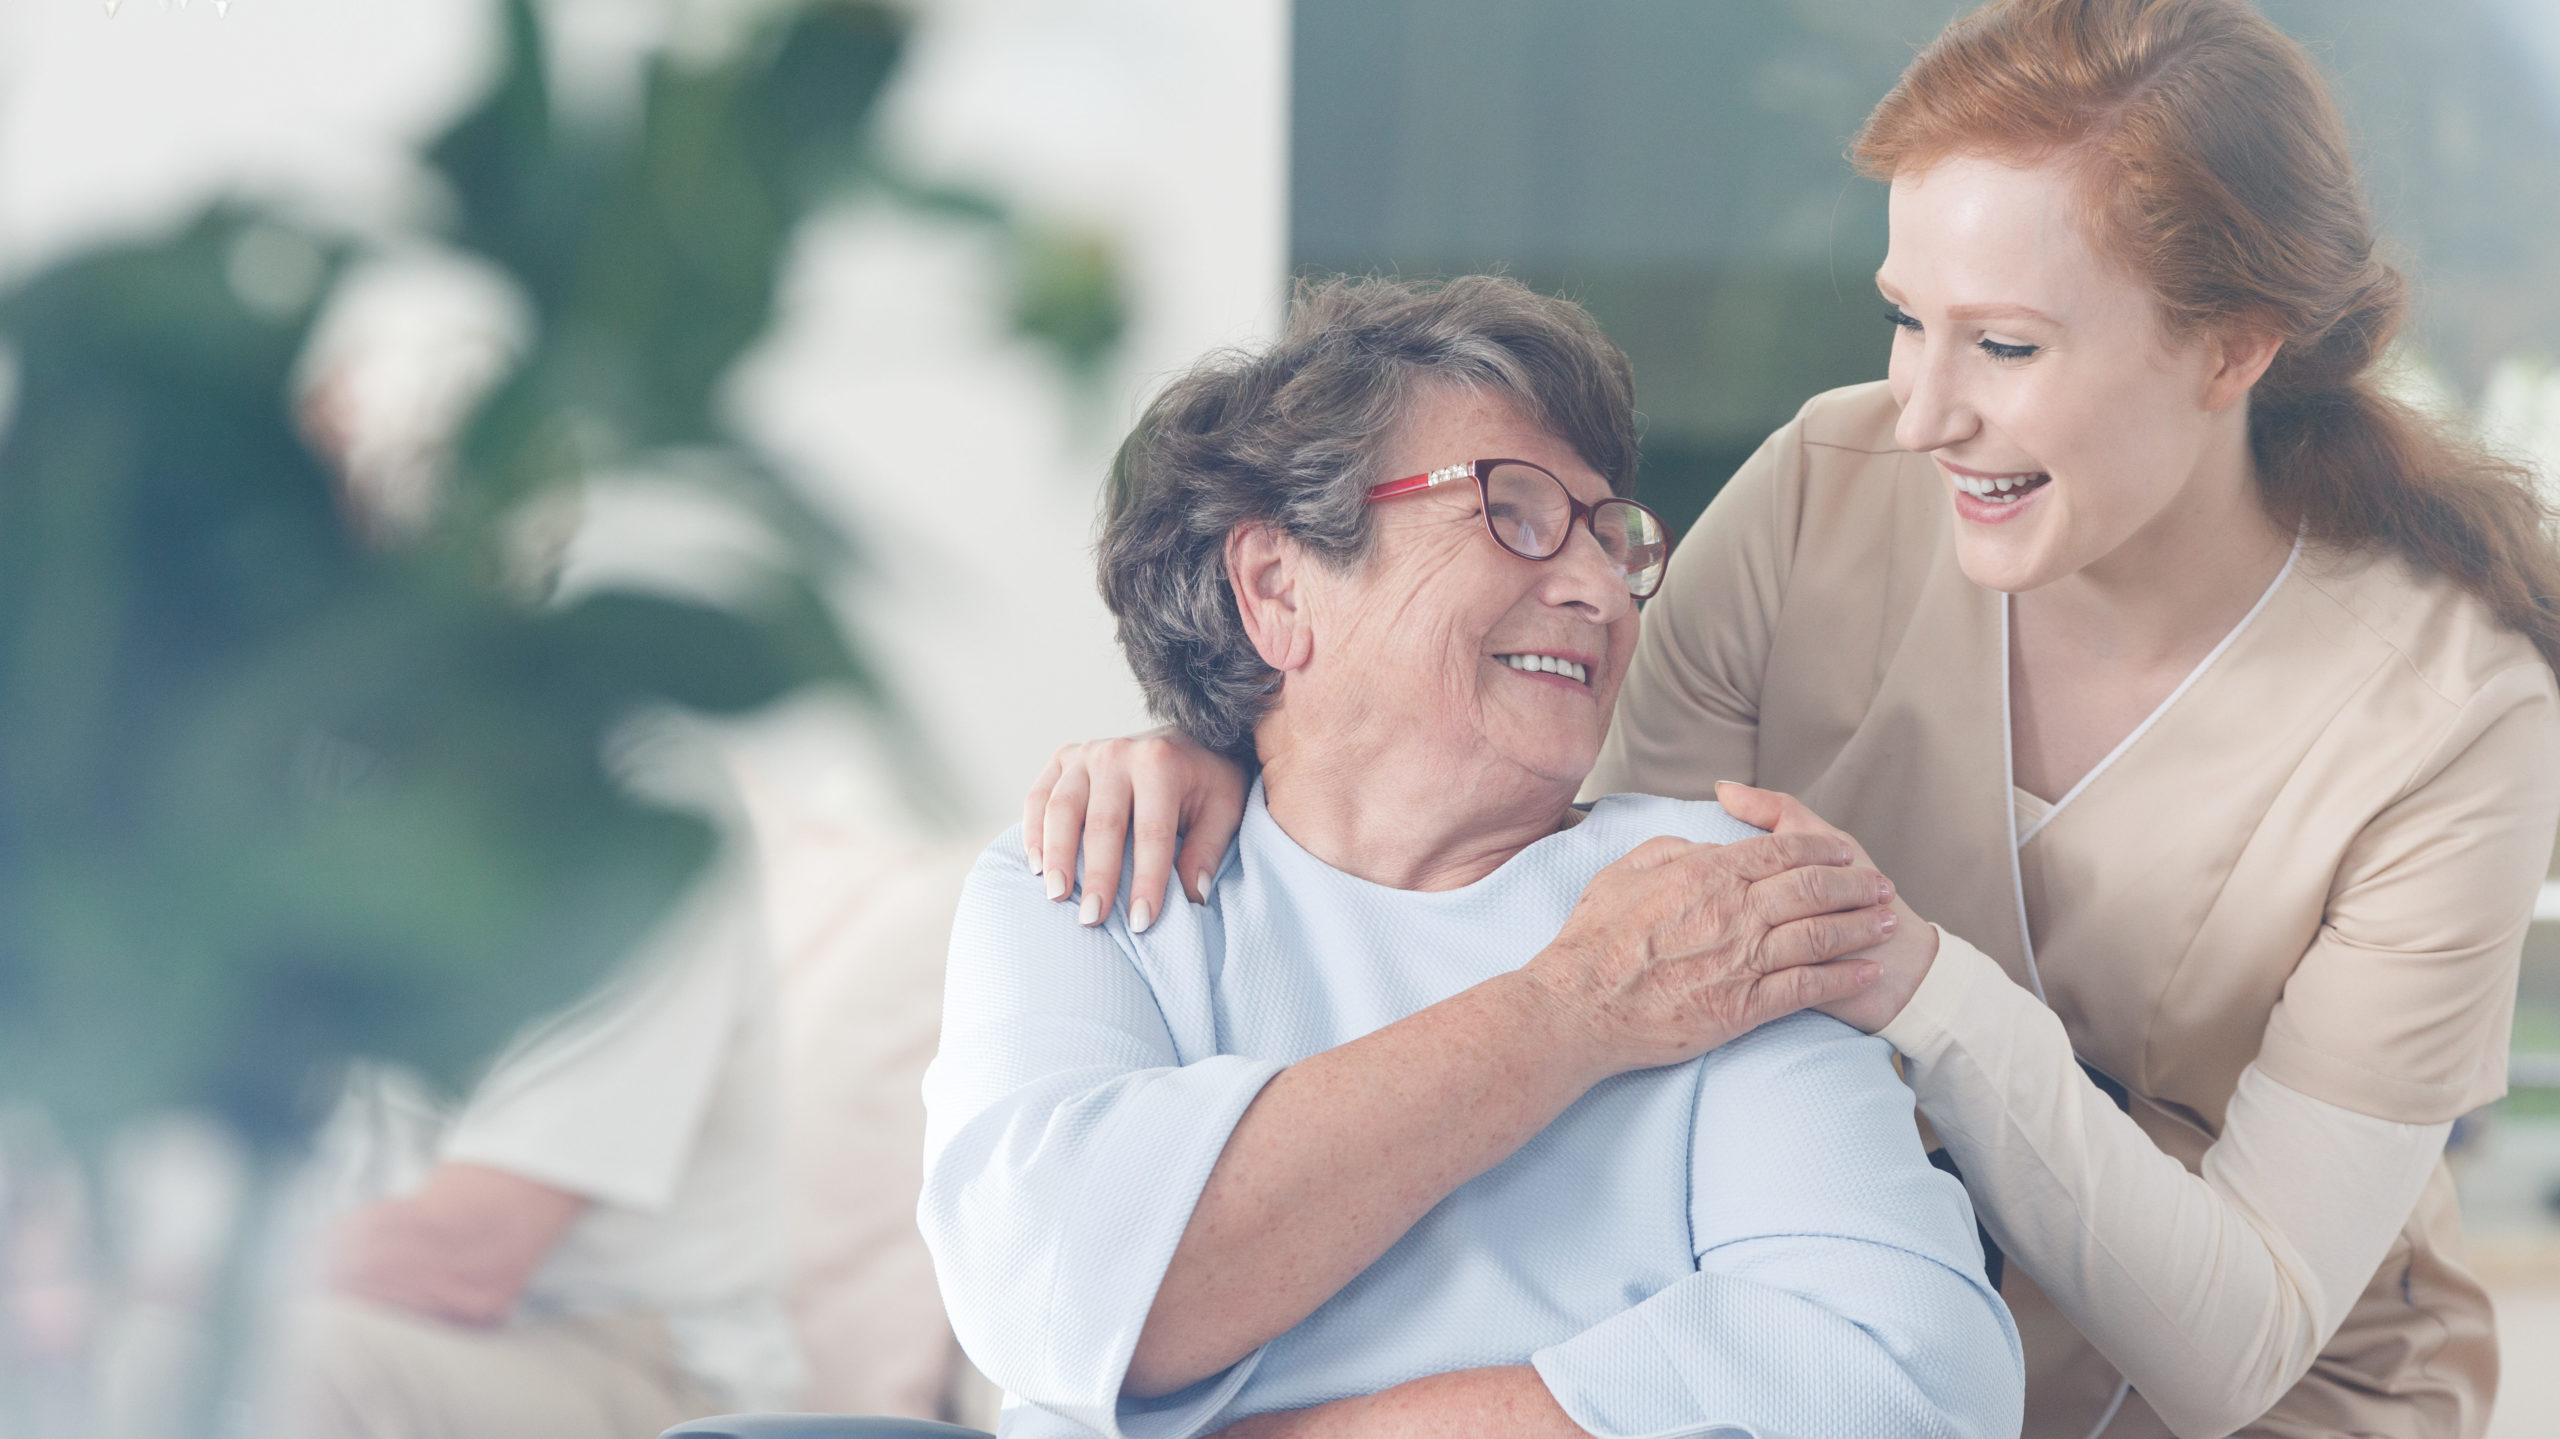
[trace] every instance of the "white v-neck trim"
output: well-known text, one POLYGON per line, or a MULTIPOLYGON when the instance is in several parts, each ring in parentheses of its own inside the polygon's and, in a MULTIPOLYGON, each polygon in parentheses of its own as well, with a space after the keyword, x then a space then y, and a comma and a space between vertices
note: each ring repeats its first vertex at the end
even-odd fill
MULTIPOLYGON (((2013 851, 2031 840, 2148 732, 2248 629, 2273 598, 2295 566, 2303 547, 2303 537, 2298 534, 2281 569, 2247 613, 2158 705, 2102 759, 2053 803, 2043 816, 2021 834, 2012 820, 2013 851)), ((2008 695, 2013 658, 2010 653, 2008 616, 2013 597, 2003 594, 2003 663, 2004 722, 2008 721, 2008 695)), ((2013 762, 2010 783, 2015 785, 2013 762)))
POLYGON ((2039 1003, 2051 1008, 2042 982, 2026 908, 2020 851, 2023 843, 2019 833, 2018 810, 2015 801, 2014 732, 2009 657, 2011 648, 2010 609, 2007 595, 2003 594, 2000 607, 2001 736, 2003 747, 2003 784, 2009 795, 2003 805, 2010 842, 2012 890, 2022 951, 2031 987, 2039 1003))

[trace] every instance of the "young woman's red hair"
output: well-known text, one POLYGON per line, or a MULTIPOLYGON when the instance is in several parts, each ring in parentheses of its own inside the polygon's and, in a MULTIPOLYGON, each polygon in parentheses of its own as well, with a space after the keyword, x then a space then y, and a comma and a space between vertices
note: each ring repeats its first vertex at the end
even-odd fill
POLYGON ((2389 547, 2448 577, 2480 599, 2560 668, 2560 564, 2531 475, 2450 424, 2416 410, 2381 388, 2374 369, 2405 318, 2407 284, 2379 254, 2342 120, 2308 54, 2242 0, 1998 0, 1949 26, 1872 113, 1850 152, 1863 172, 1883 180, 1962 152, 2040 161, 2060 156, 2086 167, 2093 242, 2147 284, 2173 334, 2228 328, 2275 334, 2284 345, 2251 396, 2251 445, 2265 502, 2276 519, 2327 545, 2389 547))

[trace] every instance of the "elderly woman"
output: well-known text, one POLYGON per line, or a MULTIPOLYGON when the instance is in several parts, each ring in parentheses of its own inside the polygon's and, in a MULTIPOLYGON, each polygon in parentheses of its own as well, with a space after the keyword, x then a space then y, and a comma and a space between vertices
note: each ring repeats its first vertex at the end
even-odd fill
POLYGON ((1659 520, 1626 497, 1636 451, 1626 362, 1578 309, 1498 279, 1433 286, 1341 281, 1302 291, 1286 335, 1267 353, 1217 358, 1169 386, 1119 456, 1101 552, 1105 591, 1150 702, 1194 740, 1260 763, 1241 829, 1197 904, 1077 916, 1045 895, 1014 834, 991 845, 968 885, 953 943, 942 1047, 927 1077, 928 1173, 920 1215, 955 1326, 973 1360, 1009 1392, 1006 1436, 1383 1435, 2014 1435, 2021 1420, 2022 1360, 1960 1185, 1928 1165, 1885 1044, 1804 1007, 1854 1002, 1897 941, 1888 885, 1835 833, 1759 835, 1710 804, 1618 795, 1575 809, 1668 549, 1659 520))

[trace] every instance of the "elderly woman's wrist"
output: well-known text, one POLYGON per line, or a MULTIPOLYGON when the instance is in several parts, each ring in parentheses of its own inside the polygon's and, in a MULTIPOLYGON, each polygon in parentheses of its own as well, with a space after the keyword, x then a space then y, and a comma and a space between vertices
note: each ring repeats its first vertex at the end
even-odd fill
POLYGON ((1541 1070, 1577 1091, 1639 1065, 1625 1061, 1597 1004, 1554 979, 1543 967, 1533 964, 1497 978, 1491 985, 1510 1017, 1511 1042, 1522 1047, 1519 1052, 1536 1056, 1541 1070))

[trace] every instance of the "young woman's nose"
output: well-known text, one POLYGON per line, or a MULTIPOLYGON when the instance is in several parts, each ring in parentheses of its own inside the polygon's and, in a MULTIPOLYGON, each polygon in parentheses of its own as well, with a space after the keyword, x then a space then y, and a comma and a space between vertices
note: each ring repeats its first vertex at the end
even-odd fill
POLYGON ((1962 390, 1961 381, 1955 370, 1958 357, 1952 350, 1923 340, 1897 355, 1895 368, 1907 376, 1907 384, 1895 388, 1903 390, 1902 407, 1895 429, 1896 443, 1913 452, 1929 453, 1963 441, 1978 427, 1978 420, 1962 390))

